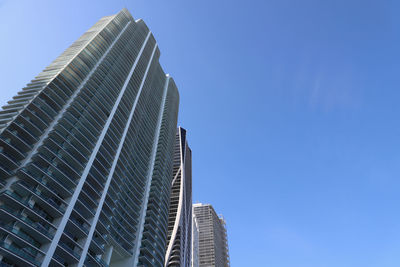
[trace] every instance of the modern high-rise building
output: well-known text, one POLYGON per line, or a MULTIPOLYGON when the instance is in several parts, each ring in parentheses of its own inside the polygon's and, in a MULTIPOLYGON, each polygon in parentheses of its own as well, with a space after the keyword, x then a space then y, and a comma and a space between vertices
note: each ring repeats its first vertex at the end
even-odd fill
POLYGON ((198 238, 198 262, 200 267, 230 267, 228 245, 227 240, 226 225, 225 221, 222 217, 217 215, 213 207, 209 204, 200 204, 193 204, 193 215, 197 223, 199 233, 198 238))
POLYGON ((186 130, 180 127, 179 127, 176 134, 174 151, 173 174, 173 178, 171 184, 172 191, 171 191, 169 212, 168 227, 168 240, 166 249, 165 266, 172 267, 190 267, 191 261, 192 211, 192 183, 191 160, 191 149, 189 148, 186 136, 186 130))
POLYGON ((173 168, 173 152, 176 130, 179 96, 173 79, 165 74, 158 61, 160 53, 154 37, 142 20, 134 20, 127 10, 123 9, 118 14, 102 18, 11 100, 0 112, 0 266, 164 266, 168 227, 168 214, 173 168))

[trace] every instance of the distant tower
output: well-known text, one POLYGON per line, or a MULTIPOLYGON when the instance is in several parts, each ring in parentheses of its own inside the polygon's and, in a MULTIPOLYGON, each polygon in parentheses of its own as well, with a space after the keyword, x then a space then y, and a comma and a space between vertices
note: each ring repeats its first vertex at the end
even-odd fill
POLYGON ((191 161, 191 152, 186 137, 186 130, 180 127, 177 130, 174 151, 173 178, 171 183, 172 189, 170 199, 168 226, 168 241, 166 251, 165 266, 176 267, 190 267, 191 262, 192 210, 192 184, 191 161))
POLYGON ((168 208, 173 168, 173 149, 176 130, 179 99, 178 91, 172 78, 165 74, 159 63, 160 52, 156 41, 143 20, 134 20, 127 10, 123 8, 117 15, 103 17, 12 99, 0 112, 0 266, 119 266, 164 266, 165 248, 167 240, 168 208))
POLYGON ((210 204, 200 204, 193 204, 193 215, 198 226, 199 236, 199 252, 198 257, 199 263, 198 267, 228 267, 230 266, 225 219, 218 216, 213 208, 210 204))

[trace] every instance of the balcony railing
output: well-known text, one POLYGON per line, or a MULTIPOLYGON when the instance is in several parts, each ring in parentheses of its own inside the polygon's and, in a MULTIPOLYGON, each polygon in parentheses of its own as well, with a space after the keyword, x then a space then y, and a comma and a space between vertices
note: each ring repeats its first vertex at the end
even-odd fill
POLYGON ((85 261, 88 266, 91 266, 92 259, 98 264, 101 266, 105 267, 109 267, 109 266, 104 260, 99 257, 95 256, 90 253, 88 253, 88 256, 85 261))
POLYGON ((39 262, 33 257, 29 254, 14 246, 10 244, 4 242, 0 242, 0 246, 13 254, 17 255, 17 256, 21 257, 26 260, 37 266, 40 266, 40 262, 39 262))
POLYGON ((1 227, 13 233, 18 236, 24 240, 37 248, 39 248, 41 244, 23 232, 16 228, 12 226, 1 223, 0 222, 0 227, 1 227))
POLYGON ((61 242, 57 243, 65 250, 72 255, 77 259, 81 258, 80 257, 80 254, 75 251, 67 245, 65 243, 61 242))
POLYGON ((75 218, 71 217, 70 216, 70 220, 77 226, 81 229, 87 234, 89 233, 89 227, 77 221, 75 218))
POLYGON ((13 192, 9 190, 6 190, 1 193, 6 193, 4 194, 8 195, 22 204, 26 207, 30 208, 32 210, 38 214, 46 220, 46 222, 48 222, 50 223, 47 218, 48 216, 45 212, 39 209, 30 203, 26 200, 25 200, 13 192))
POLYGON ((21 216, 21 214, 20 212, 16 212, 12 209, 5 205, 0 205, 0 209, 2 209, 6 211, 11 214, 38 231, 46 236, 51 239, 53 238, 53 235, 49 232, 50 228, 46 228, 40 224, 36 222, 31 221, 28 217, 21 216))
POLYGON ((30 187, 26 182, 22 181, 19 183, 22 185, 28 190, 32 192, 44 200, 59 211, 59 212, 64 213, 65 211, 65 204, 57 204, 54 199, 51 198, 45 195, 41 192, 37 190, 30 190, 29 187, 30 187))

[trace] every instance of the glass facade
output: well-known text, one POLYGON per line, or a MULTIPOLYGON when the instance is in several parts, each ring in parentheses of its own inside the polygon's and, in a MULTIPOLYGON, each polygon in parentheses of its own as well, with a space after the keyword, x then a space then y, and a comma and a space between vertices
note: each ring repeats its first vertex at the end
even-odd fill
POLYGON ((160 53, 153 35, 142 20, 136 20, 124 9, 116 15, 102 18, 10 101, 0 112, 0 266, 164 266, 167 237, 168 209, 173 168, 173 150, 178 111, 179 95, 173 79, 164 73, 158 61, 160 53))

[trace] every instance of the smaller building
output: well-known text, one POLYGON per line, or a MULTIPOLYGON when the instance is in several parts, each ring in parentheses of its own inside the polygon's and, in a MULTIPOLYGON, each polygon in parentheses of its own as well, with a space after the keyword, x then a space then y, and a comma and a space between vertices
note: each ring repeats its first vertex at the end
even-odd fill
POLYGON ((198 267, 230 267, 228 245, 227 240, 226 223, 222 216, 217 215, 213 207, 209 204, 203 204, 199 203, 193 205, 193 211, 194 221, 198 224, 196 224, 198 231, 198 267))

